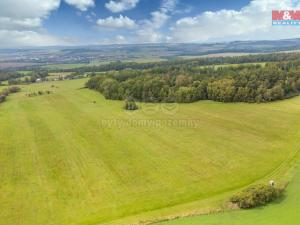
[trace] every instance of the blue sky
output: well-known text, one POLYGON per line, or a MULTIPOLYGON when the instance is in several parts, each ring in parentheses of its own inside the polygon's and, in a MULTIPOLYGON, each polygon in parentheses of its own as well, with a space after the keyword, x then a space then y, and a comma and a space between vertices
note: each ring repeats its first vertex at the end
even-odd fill
MULTIPOLYGON (((127 29, 103 29, 103 27, 97 27, 96 23, 98 19, 104 19, 111 16, 114 17, 124 16, 136 21, 151 20, 151 13, 159 9, 162 3, 160 0, 140 0, 137 4, 135 8, 120 12, 113 12, 105 7, 105 1, 99 0, 101 1, 95 1, 95 6, 90 8, 86 11, 82 11, 64 2, 61 3, 60 7, 49 16, 44 22, 44 27, 52 34, 62 37, 69 37, 83 43, 87 40, 89 42, 101 43, 101 42, 119 35, 125 36, 130 34, 127 29)), ((175 10, 179 12, 171 13, 168 21, 160 30, 166 35, 169 31, 169 27, 179 19, 186 16, 196 16, 206 11, 216 11, 224 9, 233 10, 239 10, 250 2, 249 0, 209 0, 205 1, 201 0, 182 0, 177 2, 175 10)))
POLYGON ((61 45, 115 44, 150 43, 162 43, 195 42, 200 43, 207 42, 241 40, 268 39, 290 38, 299 37, 299 28, 291 27, 271 27, 271 9, 300 9, 300 0, 168 0, 38 0, 0 0, 0 47, 22 46, 61 45))

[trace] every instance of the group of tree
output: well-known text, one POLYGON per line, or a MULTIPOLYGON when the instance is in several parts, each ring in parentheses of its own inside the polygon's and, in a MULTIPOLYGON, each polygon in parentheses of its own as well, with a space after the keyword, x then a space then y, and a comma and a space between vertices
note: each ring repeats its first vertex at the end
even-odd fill
POLYGON ((10 77, 8 80, 8 84, 10 85, 25 84, 33 83, 37 82, 37 80, 43 81, 44 79, 45 81, 48 75, 48 71, 46 70, 34 70, 36 71, 32 71, 25 74, 20 74, 18 78, 14 78, 10 77))
POLYGON ((273 101, 290 97, 299 93, 300 89, 300 60, 294 60, 277 63, 268 63, 264 65, 243 65, 215 67, 179 67, 157 68, 142 70, 133 70, 131 69, 111 72, 93 77, 86 83, 87 88, 98 90, 108 99, 113 99, 124 100, 129 98, 137 101, 152 102, 178 102, 187 103, 202 100, 213 100, 223 102, 266 102, 273 101))
POLYGON ((6 98, 9 94, 19 92, 21 89, 20 88, 16 86, 14 86, 7 88, 0 92, 0 103, 4 102, 6 99, 6 98))
POLYGON ((75 79, 81 79, 85 77, 85 76, 84 72, 80 72, 76 71, 78 72, 73 72, 65 76, 64 75, 64 79, 72 80, 75 79))
POLYGON ((249 187, 239 193, 238 193, 231 197, 230 201, 234 204, 236 204, 239 208, 246 209, 262 206, 273 201, 279 197, 280 197, 283 192, 285 187, 277 187, 269 185, 262 184, 258 184, 249 187))
POLYGON ((138 105, 136 104, 134 100, 130 99, 126 99, 125 102, 124 109, 127 110, 133 111, 139 109, 138 105))
POLYGON ((5 81, 7 81, 11 79, 17 79, 23 76, 25 76, 21 73, 9 71, 0 71, 0 82, 5 81))

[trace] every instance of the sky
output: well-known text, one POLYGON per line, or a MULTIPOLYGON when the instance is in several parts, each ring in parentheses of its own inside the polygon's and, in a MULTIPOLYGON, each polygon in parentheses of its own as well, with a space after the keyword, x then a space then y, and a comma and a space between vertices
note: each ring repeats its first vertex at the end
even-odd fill
POLYGON ((272 26, 271 15, 272 10, 300 9, 300 0, 0 0, 0 48, 35 46, 77 45, 126 44, 157 43, 200 43, 242 40, 270 40, 300 37, 300 26, 272 26))

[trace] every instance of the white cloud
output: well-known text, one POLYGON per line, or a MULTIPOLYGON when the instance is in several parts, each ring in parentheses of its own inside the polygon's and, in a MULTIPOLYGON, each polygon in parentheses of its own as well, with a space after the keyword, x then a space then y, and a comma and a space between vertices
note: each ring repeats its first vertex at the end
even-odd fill
POLYGON ((89 7, 91 7, 95 6, 95 4, 94 0, 65 0, 65 2, 71 5, 76 7, 77 8, 82 11, 86 11, 89 7))
POLYGON ((155 43, 164 42, 164 35, 161 33, 157 31, 153 30, 143 29, 138 31, 138 36, 136 42, 139 43, 155 43))
POLYGON ((117 36, 110 38, 103 39, 97 42, 96 44, 106 45, 117 44, 127 44, 129 43, 127 39, 125 37, 121 35, 117 35, 117 36))
POLYGON ((97 24, 100 27, 116 29, 117 28, 132 29, 136 27, 136 25, 135 21, 131 19, 126 16, 119 15, 121 16, 117 17, 111 17, 113 16, 103 19, 98 19, 97 24))
POLYGON ((151 13, 152 19, 150 21, 146 21, 146 24, 153 29, 158 29, 162 27, 166 23, 169 18, 168 14, 161 11, 155 11, 151 13))
POLYGON ((289 38, 295 37, 300 35, 300 31, 295 27, 272 27, 271 22, 271 11, 274 9, 296 9, 300 7, 299 1, 289 0, 252 0, 249 4, 238 11, 234 10, 222 10, 214 12, 207 11, 195 17, 187 17, 178 20, 172 30, 172 42, 197 42, 215 40, 234 40, 238 39, 242 40, 253 39, 266 39, 289 38))
POLYGON ((116 40, 124 42, 122 41, 125 41, 125 37, 121 35, 117 35, 116 38, 116 40))
POLYGON ((59 8, 60 4, 60 0, 42 0, 44 1, 36 0, 0 0, 0 47, 12 47, 28 45, 36 46, 39 45, 52 45, 58 43, 58 39, 51 36, 47 34, 42 31, 42 21, 49 16, 50 12, 59 8))
POLYGON ((57 43, 64 44, 68 44, 63 42, 59 39, 48 34, 39 32, 31 31, 27 31, 7 30, 0 30, 0 47, 5 48, 11 47, 12 48, 18 46, 51 46, 59 44, 57 43))
MULTIPOLYGON (((3 47, 32 46, 59 45, 57 44, 69 44, 73 41, 66 42, 61 39, 48 34, 43 28, 43 21, 49 16, 51 12, 58 9, 62 0, 0 0, 0 46, 3 47)), ((83 11, 95 5, 94 0, 63 0, 67 3, 83 11)))
POLYGON ((60 4, 60 0, 6 0, 1 0, 0 3, 0 17, 5 17, 17 19, 30 18, 42 18, 48 16, 51 11, 56 9, 58 8, 60 4))
POLYGON ((137 33, 138 35, 138 42, 143 42, 152 43, 163 42, 167 41, 165 35, 159 30, 164 26, 165 26, 168 21, 178 2, 178 0, 163 0, 161 5, 159 9, 156 11, 151 12, 151 19, 143 21, 141 28, 137 33))
POLYGON ((110 0, 109 2, 105 4, 105 7, 112 12, 116 13, 121 12, 135 8, 137 4, 138 4, 140 0, 110 0))
MULTIPOLYGON (((178 0, 162 0, 159 8, 155 11, 151 12, 151 18, 147 19, 137 22, 125 16, 120 15, 120 17, 109 17, 105 19, 99 19, 96 24, 101 27, 108 28, 113 28, 117 29, 119 28, 134 29, 135 33, 131 33, 127 39, 125 40, 114 38, 110 40, 105 40, 104 43, 111 43, 113 42, 118 43, 122 43, 125 41, 127 43, 150 43, 163 42, 167 39, 161 31, 161 29, 165 26, 177 4, 178 0)), ((106 4, 106 7, 113 12, 117 12, 127 10, 135 7, 139 0, 123 0, 115 1, 117 0, 112 0, 106 4)))
POLYGON ((0 31, 1 29, 12 30, 16 30, 14 29, 22 30, 27 29, 36 28, 41 26, 42 22, 41 18, 33 18, 15 19, 7 17, 0 17, 0 31))
POLYGON ((170 12, 174 10, 179 1, 180 0, 163 0, 162 2, 161 9, 159 9, 163 12, 170 12))

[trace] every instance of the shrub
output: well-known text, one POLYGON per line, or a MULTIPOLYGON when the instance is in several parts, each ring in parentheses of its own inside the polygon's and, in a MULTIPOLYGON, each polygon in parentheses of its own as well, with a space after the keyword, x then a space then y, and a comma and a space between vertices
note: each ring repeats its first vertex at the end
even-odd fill
POLYGON ((28 94, 25 95, 29 97, 41 96, 47 94, 51 94, 52 92, 53 91, 45 90, 47 91, 42 91, 32 92, 28 94))
POLYGON ((14 86, 8 88, 9 93, 15 93, 20 91, 21 90, 20 87, 14 86))
POLYGON ((270 202, 271 202, 277 198, 282 194, 283 190, 283 189, 267 185, 261 184, 253 186, 252 186, 246 189, 241 192, 234 195, 230 200, 232 203, 237 204, 239 208, 246 209, 253 208, 259 206, 265 205, 270 202))
POLYGON ((10 87, 6 89, 1 92, 0 93, 0 103, 4 102, 5 101, 7 96, 12 93, 15 93, 20 91, 20 88, 18 87, 10 87))
POLYGON ((9 90, 8 89, 4 89, 6 90, 3 90, 0 94, 6 97, 10 94, 9 90))
POLYGON ((0 103, 4 102, 6 98, 6 95, 2 95, 1 93, 0 98, 0 103))
POLYGON ((127 110, 137 110, 138 108, 137 104, 133 101, 126 100, 125 103, 124 109, 125 108, 127 110))

